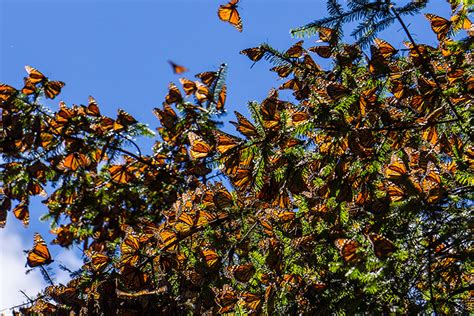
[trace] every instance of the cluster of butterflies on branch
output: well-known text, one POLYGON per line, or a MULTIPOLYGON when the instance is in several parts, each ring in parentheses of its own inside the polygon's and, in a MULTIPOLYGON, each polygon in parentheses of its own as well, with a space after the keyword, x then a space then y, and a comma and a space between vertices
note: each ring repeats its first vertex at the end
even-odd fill
MULTIPOLYGON (((385 310, 395 298, 405 305, 414 302, 397 297, 405 278, 410 277, 407 296, 434 291, 448 300, 470 281, 464 257, 469 250, 463 218, 463 193, 469 189, 469 174, 474 167, 474 149, 462 129, 474 88, 474 80, 468 66, 471 56, 448 37, 457 22, 427 14, 440 43, 438 48, 407 42, 407 56, 387 42, 378 38, 368 53, 353 45, 340 44, 336 30, 320 27, 320 45, 306 49, 302 40, 281 53, 266 44, 241 51, 254 63, 264 58, 276 63, 272 69, 284 83, 260 102, 249 102, 251 119, 236 111, 233 123, 240 137, 220 131, 219 119, 224 115, 227 90, 225 83, 226 66, 196 74, 195 79, 179 78, 179 84, 170 83, 162 105, 153 111, 160 123, 152 156, 130 151, 134 137, 147 131, 134 117, 120 109, 115 119, 102 115, 94 97, 85 105, 68 106, 61 101, 58 110, 50 113, 37 103, 40 96, 54 100, 65 83, 50 80, 29 65, 23 89, 0 84, 3 132, 2 145, 9 160, 1 164, 0 225, 5 225, 7 211, 28 225, 30 196, 43 195, 54 224, 55 244, 65 247, 82 244, 85 264, 67 285, 51 284, 25 312, 50 313, 65 310, 99 312, 98 307, 117 312, 222 314, 241 310, 248 314, 325 313, 343 303, 348 310, 356 303, 385 310), (322 58, 334 58, 336 67, 328 72, 318 65, 309 52, 322 58), (50 182, 60 183, 48 197, 44 188, 50 182), (297 103, 282 100, 286 89, 292 92, 297 103), (449 229, 439 229, 438 222, 443 222, 449 229), (345 303, 333 298, 344 297, 345 303)), ((45 270, 54 261, 42 236, 35 234, 33 247, 27 253, 27 266, 45 270)), ((219 7, 219 17, 242 30, 236 0, 219 7)), ((174 74, 183 74, 188 69, 170 61, 174 74)))

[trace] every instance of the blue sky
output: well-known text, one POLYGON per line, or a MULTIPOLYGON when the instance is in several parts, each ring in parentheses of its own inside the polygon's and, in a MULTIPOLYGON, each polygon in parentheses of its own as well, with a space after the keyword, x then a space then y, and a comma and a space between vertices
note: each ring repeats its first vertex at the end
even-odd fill
MULTIPOLYGON (((25 74, 24 65, 31 65, 52 79, 66 82, 63 92, 57 99, 47 102, 55 110, 60 99, 69 104, 86 104, 89 94, 95 97, 105 115, 114 115, 118 107, 124 109, 154 130, 159 122, 151 113, 153 108, 162 105, 169 81, 177 82, 180 76, 174 75, 166 60, 170 59, 190 69, 184 76, 191 77, 198 72, 218 69, 221 63, 228 63, 228 92, 226 121, 234 120, 233 109, 245 113, 247 101, 264 99, 270 88, 279 85, 276 74, 269 72, 270 64, 261 62, 250 68, 252 64, 246 57, 239 54, 240 50, 266 42, 283 51, 297 41, 289 36, 289 30, 307 23, 326 15, 325 0, 241 0, 239 11, 242 16, 244 31, 240 33, 217 18, 216 10, 226 0, 98 0, 0 0, 0 81, 21 88, 25 74)), ((43 285, 38 270, 24 276, 26 258, 22 250, 31 248, 33 232, 40 231, 48 242, 53 238, 48 233, 48 224, 38 221, 45 210, 38 198, 31 206, 31 226, 26 230, 10 213, 6 228, 0 231, 0 310, 25 301, 18 290, 22 289, 32 295, 43 285)), ((426 20, 417 15, 416 20, 407 16, 406 21, 417 40, 431 45, 436 41, 426 20)), ((60 254, 61 247, 50 246, 56 262, 78 267, 81 259, 71 252, 60 254)), ((394 26, 379 36, 399 48, 406 38, 398 25, 394 26)), ((425 11, 447 17, 450 10, 445 0, 432 0, 425 11)), ((305 47, 314 46, 316 37, 305 40, 305 47)), ((65 282, 67 275, 58 273, 57 280, 65 282)))

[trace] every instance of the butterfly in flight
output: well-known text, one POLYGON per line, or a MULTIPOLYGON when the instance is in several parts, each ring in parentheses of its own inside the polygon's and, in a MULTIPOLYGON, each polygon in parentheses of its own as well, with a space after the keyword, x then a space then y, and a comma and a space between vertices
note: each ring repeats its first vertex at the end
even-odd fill
POLYGON ((171 66, 173 70, 174 74, 181 74, 189 70, 185 67, 177 64, 169 60, 170 61, 168 61, 171 66))
POLYGON ((28 266, 33 267, 45 265, 49 264, 53 261, 51 255, 47 246, 44 240, 39 233, 35 233, 34 238, 34 245, 32 249, 28 252, 27 261, 28 266))
POLYGON ((237 10, 237 4, 240 0, 231 0, 228 4, 222 5, 221 4, 218 10, 218 15, 221 20, 229 23, 233 26, 240 32, 242 32, 243 28, 241 19, 238 11, 237 10))

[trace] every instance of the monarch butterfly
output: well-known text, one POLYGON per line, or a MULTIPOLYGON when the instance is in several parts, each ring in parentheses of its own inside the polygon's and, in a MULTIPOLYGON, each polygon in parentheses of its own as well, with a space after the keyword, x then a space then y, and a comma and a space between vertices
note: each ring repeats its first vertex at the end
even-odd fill
POLYGON ((197 89, 196 83, 192 81, 185 78, 180 78, 179 80, 182 85, 185 92, 186 96, 192 95, 197 89))
POLYGON ((441 41, 446 38, 447 35, 451 27, 452 23, 452 22, 441 17, 433 14, 425 14, 425 16, 429 21, 431 25, 432 30, 434 31, 437 36, 438 40, 441 41))
POLYGON ((97 103, 95 99, 91 96, 89 96, 89 101, 88 105, 85 110, 86 114, 91 115, 89 116, 99 117, 101 116, 99 108, 97 103))
POLYGON ((314 235, 307 235, 295 239, 292 241, 294 245, 295 246, 299 248, 309 252, 313 249, 314 249, 314 242, 316 239, 314 235))
POLYGON ((395 185, 390 185, 387 189, 387 193, 391 201, 394 202, 402 200, 406 197, 406 192, 402 189, 399 187, 395 185))
POLYGON ((262 101, 261 108, 263 126, 267 129, 273 130, 277 128, 280 124, 280 116, 277 110, 279 102, 278 98, 278 94, 276 90, 272 90, 267 98, 262 101))
POLYGON ((86 167, 90 165, 91 163, 90 159, 85 155, 80 153, 75 152, 68 155, 67 155, 61 163, 61 167, 63 167, 72 171, 76 171, 79 167, 86 167))
POLYGON ((28 78, 25 79, 25 86, 22 91, 22 93, 27 94, 31 94, 35 92, 35 85, 39 83, 43 83, 44 87, 44 92, 47 98, 53 99, 61 92, 61 88, 64 87, 65 83, 60 81, 49 81, 47 77, 39 71, 32 67, 28 65, 24 67, 28 74, 28 78))
POLYGON ((219 93, 218 99, 216 105, 216 109, 220 111, 223 110, 225 103, 227 95, 227 89, 226 85, 223 85, 220 92, 219 93))
POLYGON ((24 86, 21 91, 23 94, 28 95, 32 94, 36 92, 36 88, 35 84, 33 84, 29 78, 24 78, 24 86))
POLYGON ((98 271, 102 270, 110 261, 110 257, 102 253, 94 251, 95 252, 91 252, 90 256, 91 260, 91 266, 93 270, 98 271))
POLYGON ((399 51, 392 46, 392 45, 385 41, 377 38, 373 41, 375 41, 376 47, 378 51, 378 55, 379 53, 383 58, 387 59, 391 57, 397 53, 399 51))
POLYGON ((252 182, 252 170, 247 167, 243 167, 245 168, 241 168, 237 169, 236 174, 231 178, 232 182, 238 189, 242 191, 246 189, 252 182))
MULTIPOLYGON (((73 234, 69 229, 70 225, 66 225, 66 226, 62 225, 51 230, 51 234, 52 233, 58 236, 51 242, 54 244, 58 244, 62 246, 62 247, 66 247, 72 244, 73 234)), ((74 196, 74 194, 70 194, 70 196, 74 196)))
POLYGON ((263 219, 260 219, 260 223, 263 228, 263 232, 267 235, 271 237, 275 236, 274 235, 273 230, 273 226, 267 221, 263 219))
POLYGON ((301 82, 296 78, 293 78, 280 85, 279 90, 285 90, 287 89, 295 91, 295 92, 300 90, 302 86, 301 82))
POLYGON ((357 250, 359 247, 359 243, 355 240, 343 238, 340 238, 335 240, 335 245, 338 249, 340 253, 340 254, 344 260, 345 261, 349 263, 353 263, 359 260, 359 258, 357 254, 357 250))
POLYGON ((39 314, 44 315, 53 314, 57 311, 57 307, 53 304, 42 299, 37 299, 32 306, 23 310, 20 312, 28 315, 31 314, 36 315, 34 314, 39 314))
POLYGON ((371 243, 375 254, 379 259, 383 259, 391 255, 396 249, 396 248, 392 241, 381 235, 373 233, 370 233, 368 237, 371 243))
POLYGON ((214 135, 216 139, 217 144, 216 147, 217 151, 221 154, 224 154, 230 150, 234 149, 235 148, 241 143, 241 139, 231 135, 225 133, 221 131, 214 131, 214 135))
POLYGON ((168 61, 168 62, 171 66, 173 70, 174 74, 180 74, 185 72, 189 70, 185 67, 177 64, 169 60, 168 61))
POLYGON ((307 121, 310 117, 310 115, 309 114, 305 112, 299 111, 300 112, 296 112, 291 115, 291 118, 294 125, 298 125, 307 121))
POLYGON ((219 256, 214 250, 210 249, 206 249, 202 251, 202 256, 203 254, 206 265, 211 269, 214 268, 218 265, 220 258, 219 256))
POLYGON ((326 46, 316 46, 308 48, 309 51, 314 52, 323 58, 330 58, 332 54, 332 50, 331 46, 324 45, 326 46))
POLYGON ((218 10, 218 15, 221 20, 225 22, 228 22, 233 26, 240 32, 242 32, 243 28, 240 16, 238 11, 237 10, 237 4, 240 0, 230 0, 229 4, 221 5, 220 6, 218 10))
POLYGON ((61 284, 62 285, 55 285, 49 286, 45 289, 45 293, 49 296, 56 302, 62 304, 66 304, 71 303, 76 304, 80 304, 81 302, 78 297, 77 291, 76 287, 67 287, 61 284))
POLYGON ((243 293, 241 296, 242 301, 245 308, 251 311, 256 311, 260 309, 262 305, 262 301, 260 297, 254 294, 250 293, 243 293))
POLYGON ((0 84, 0 101, 6 101, 13 95, 18 91, 14 88, 6 84, 0 84))
POLYGON ((241 114, 239 112, 235 111, 234 112, 237 118, 238 122, 230 122, 237 128, 237 132, 238 131, 248 138, 258 136, 258 132, 255 126, 241 114))
POLYGON ((238 299, 236 294, 232 287, 227 284, 225 284, 222 289, 218 289, 214 290, 215 294, 216 303, 218 304, 220 308, 218 312, 221 313, 225 313, 232 310, 234 306, 238 299))
POLYGON ((217 208, 221 210, 224 209, 232 207, 234 203, 233 202, 233 198, 229 191, 224 187, 220 189, 214 194, 213 201, 217 208))
POLYGON ((165 100, 167 104, 180 103, 182 100, 183 99, 180 91, 174 83, 170 83, 169 85, 169 89, 168 93, 165 98, 165 100))
POLYGON ((150 277, 140 269, 136 267, 130 265, 126 265, 120 269, 121 278, 126 288, 134 290, 144 289, 150 277))
POLYGON ((195 77, 201 79, 202 83, 203 83, 208 86, 209 86, 214 82, 217 77, 217 72, 202 72, 197 74, 196 73, 195 77))
POLYGON ((277 66, 270 69, 270 71, 278 72, 277 73, 280 78, 285 78, 289 75, 291 74, 292 70, 293 70, 291 66, 283 65, 279 66, 277 66))
POLYGON ((304 51, 304 49, 302 46, 302 45, 304 41, 299 41, 296 43, 288 49, 285 53, 286 56, 292 58, 297 58, 301 57, 304 51))
POLYGON ((36 84, 46 80, 47 79, 45 75, 43 74, 38 70, 28 65, 26 65, 25 68, 28 74, 28 79, 32 84, 36 84))
POLYGON ((253 276, 255 272, 255 267, 251 264, 243 264, 245 265, 241 265, 230 267, 229 270, 235 279, 239 281, 244 283, 249 281, 253 276))
POLYGON ((302 279, 301 277, 295 274, 285 274, 283 277, 283 279, 280 284, 280 285, 285 284, 287 284, 291 286, 299 286, 301 285, 303 280, 302 279))
POLYGON ((252 48, 248 48, 241 51, 240 50, 240 54, 246 55, 251 60, 255 62, 258 61, 264 56, 265 50, 260 47, 256 47, 252 48))
POLYGON ((60 81, 47 81, 44 85, 44 92, 47 98, 52 99, 54 99, 59 93, 60 95, 61 90, 65 85, 65 83, 60 81))
POLYGON ((390 180, 394 180, 399 179, 403 177, 407 174, 407 169, 404 162, 399 158, 397 156, 393 155, 391 159, 391 163, 385 168, 384 173, 385 177, 390 180))
POLYGON ((162 250, 166 249, 175 250, 176 248, 177 237, 176 233, 171 231, 165 230, 164 230, 159 233, 160 241, 162 246, 162 250))
POLYGON ((190 149, 189 153, 191 158, 193 159, 204 158, 208 156, 212 149, 210 145, 205 142, 202 138, 193 132, 189 132, 188 134, 188 138, 191 146, 190 149))
POLYGON ((209 98, 209 88, 206 86, 197 82, 197 89, 195 93, 195 96, 198 102, 201 103, 202 103, 208 100, 209 98))
POLYGON ((318 32, 319 30, 319 36, 321 41, 328 43, 331 47, 337 44, 338 36, 337 31, 333 29, 325 27, 319 27, 318 32))
POLYGON ((22 202, 16 206, 13 210, 13 212, 16 218, 22 221, 24 226, 28 226, 30 217, 28 206, 29 205, 25 202, 22 202))
POLYGON ((188 214, 183 212, 176 221, 174 225, 175 230, 181 235, 185 235, 191 231, 191 230, 195 225, 194 218, 189 215, 188 214))
POLYGON ((137 123, 137 120, 132 116, 128 113, 120 109, 118 111, 117 119, 113 121, 113 127, 114 131, 119 131, 123 130, 129 126, 133 125, 133 124, 137 123))
POLYGON ((128 183, 135 178, 133 172, 132 174, 133 169, 125 165, 112 165, 109 169, 110 177, 111 175, 111 180, 116 183, 120 183, 124 184, 128 183))
POLYGON ((165 103, 162 110, 158 108, 155 108, 153 112, 159 119, 162 126, 163 126, 169 130, 172 130, 175 126, 178 120, 178 117, 176 113, 172 108, 170 105, 165 103))
POLYGON ((331 84, 327 86, 326 90, 331 99, 336 100, 336 101, 342 98, 347 95, 350 91, 350 90, 342 85, 338 84, 331 84))
POLYGON ((44 240, 39 233, 34 233, 34 244, 32 249, 28 253, 27 258, 27 262, 28 266, 33 267, 45 265, 49 264, 53 261, 48 248, 44 240))
POLYGON ((120 247, 121 253, 121 263, 124 264, 135 265, 139 258, 139 256, 138 252, 140 247, 140 243, 138 239, 136 234, 135 234, 131 232, 129 234, 128 232, 126 237, 123 241, 120 247))

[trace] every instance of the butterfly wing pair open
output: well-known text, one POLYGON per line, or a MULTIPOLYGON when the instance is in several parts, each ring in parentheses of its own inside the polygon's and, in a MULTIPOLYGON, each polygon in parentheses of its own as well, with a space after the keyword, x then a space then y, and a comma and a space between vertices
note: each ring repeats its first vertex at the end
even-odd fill
POLYGON ((27 258, 27 262, 28 266, 33 267, 45 265, 49 264, 53 261, 51 255, 47 246, 44 240, 39 233, 35 233, 34 238, 34 244, 32 249, 28 253, 27 258))
POLYGON ((237 5, 239 1, 240 0, 231 0, 230 2, 224 5, 220 5, 220 6, 218 10, 218 15, 221 20, 229 23, 233 26, 240 32, 242 32, 243 28, 241 19, 238 11, 237 10, 237 5))

